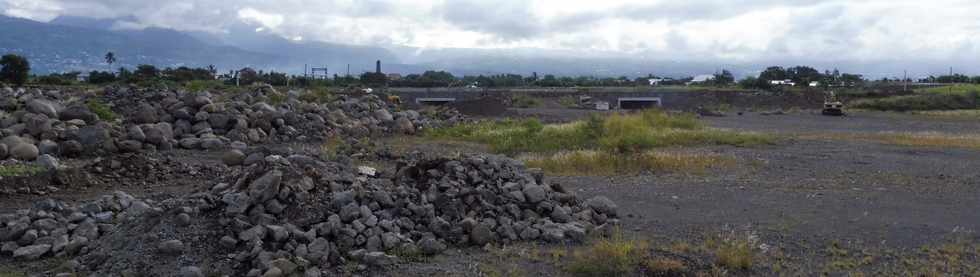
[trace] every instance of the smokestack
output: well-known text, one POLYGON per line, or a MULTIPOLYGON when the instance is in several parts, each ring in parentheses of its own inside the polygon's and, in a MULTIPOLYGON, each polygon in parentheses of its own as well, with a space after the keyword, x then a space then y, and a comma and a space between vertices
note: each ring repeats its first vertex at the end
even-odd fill
POLYGON ((381 74, 382 73, 381 68, 381 62, 382 61, 378 60, 376 62, 376 72, 377 74, 381 74))

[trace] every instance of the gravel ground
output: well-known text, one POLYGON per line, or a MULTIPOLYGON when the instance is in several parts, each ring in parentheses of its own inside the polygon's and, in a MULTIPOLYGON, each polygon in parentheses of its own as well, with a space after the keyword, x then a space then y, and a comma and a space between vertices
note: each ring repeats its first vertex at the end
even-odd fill
MULTIPOLYGON (((700 174, 644 174, 637 176, 593 177, 551 177, 550 181, 562 183, 583 196, 606 195, 619 205, 625 231, 632 235, 666 243, 680 241, 698 244, 714 234, 736 230, 757 234, 763 244, 780 251, 781 255, 767 254, 750 271, 730 272, 739 275, 776 275, 787 272, 791 275, 845 274, 852 271, 885 274, 896 272, 901 260, 918 256, 923 247, 942 244, 954 239, 966 239, 970 245, 980 245, 975 231, 980 228, 977 212, 980 206, 980 151, 931 147, 907 147, 846 140, 804 140, 787 138, 774 145, 747 148, 729 147, 707 147, 699 150, 734 156, 738 161, 737 165, 700 174), (844 269, 829 266, 840 258, 827 251, 829 245, 837 245, 875 257, 871 262, 844 269)), ((941 119, 886 113, 855 113, 845 117, 823 117, 808 111, 776 116, 751 115, 703 118, 712 127, 786 134, 830 132, 872 133, 883 132, 933 132, 976 135, 980 122, 941 119)), ((217 154, 177 151, 167 154, 179 162, 194 166, 215 168, 196 176, 178 174, 172 181, 160 180, 147 184, 134 184, 132 179, 112 184, 113 178, 96 175, 94 184, 60 187, 60 191, 45 195, 0 195, 0 211, 7 212, 28 206, 31 201, 48 197, 71 200, 86 199, 118 189, 126 190, 138 196, 173 195, 193 191, 220 177, 221 165, 216 164, 217 154)), ((510 268, 529 276, 562 275, 561 267, 554 263, 501 257, 518 255, 480 249, 461 249, 421 262, 404 263, 391 268, 386 275, 421 276, 472 276, 487 272, 486 265, 510 268)), ((429 153, 451 153, 482 150, 478 147, 462 144, 433 144, 418 139, 396 140, 398 151, 419 150, 429 153)), ((511 110, 516 114, 531 116, 546 115, 548 121, 562 121, 586 116, 588 112, 577 110, 566 112, 550 110, 511 110)), ((306 151, 316 151, 312 145, 284 146, 306 151)), ((979 252, 961 259, 974 263, 979 252)), ((712 258, 693 255, 708 265, 712 258)), ((556 246, 526 246, 542 250, 556 246)), ((30 267, 50 264, 45 262, 30 267)))

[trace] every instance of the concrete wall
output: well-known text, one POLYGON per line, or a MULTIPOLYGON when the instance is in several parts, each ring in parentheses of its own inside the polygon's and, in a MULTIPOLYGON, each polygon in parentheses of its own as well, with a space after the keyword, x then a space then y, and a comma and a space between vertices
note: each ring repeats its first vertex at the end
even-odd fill
POLYGON ((389 88, 388 93, 399 95, 404 103, 414 103, 416 98, 455 98, 459 101, 473 100, 485 97, 510 98, 519 95, 529 95, 533 97, 548 98, 591 96, 595 100, 608 102, 615 106, 619 98, 628 97, 658 97, 662 99, 662 108, 678 110, 694 110, 701 106, 710 107, 721 105, 743 108, 755 108, 759 109, 796 107, 805 108, 819 108, 823 100, 822 91, 816 90, 806 93, 785 93, 746 91, 714 91, 645 87, 612 87, 608 88, 547 88, 513 89, 425 88, 389 88))

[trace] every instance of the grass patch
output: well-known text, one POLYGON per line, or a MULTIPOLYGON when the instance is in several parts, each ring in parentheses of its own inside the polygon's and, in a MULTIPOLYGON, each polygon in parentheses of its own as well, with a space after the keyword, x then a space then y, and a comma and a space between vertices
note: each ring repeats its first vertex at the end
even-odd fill
POLYGON ((911 114, 921 115, 931 117, 954 118, 973 119, 980 118, 980 109, 972 109, 968 110, 956 110, 934 111, 915 111, 911 114))
POLYGON ((563 107, 568 108, 574 108, 579 106, 578 100, 576 97, 570 96, 563 96, 558 99, 558 103, 563 107))
POLYGON ((534 98, 530 96, 524 95, 519 95, 512 98, 511 101, 512 106, 519 108, 529 108, 538 107, 542 105, 542 101, 540 99, 534 98))
POLYGON ((685 153, 650 151, 644 153, 632 155, 610 154, 612 153, 583 150, 583 151, 564 152, 551 155, 542 155, 530 156, 523 159, 529 167, 540 168, 549 174, 570 176, 581 175, 600 175, 604 176, 626 174, 636 172, 676 172, 699 173, 716 166, 724 166, 734 164, 734 158, 711 154, 695 153, 685 153))
POLYGON ((969 91, 971 92, 953 93, 926 93, 911 95, 889 97, 877 99, 867 99, 854 101, 850 104, 853 108, 883 111, 918 111, 941 110, 976 109, 980 95, 977 91, 969 91))
POLYGON ((636 153, 655 148, 673 146, 724 145, 746 146, 771 143, 775 140, 771 135, 737 132, 706 128, 691 114, 672 115, 658 110, 649 110, 639 113, 623 115, 617 114, 605 117, 595 115, 587 119, 564 124, 545 125, 534 119, 521 120, 487 121, 428 130, 426 136, 436 139, 459 140, 489 145, 492 151, 508 154, 527 153, 555 153, 564 151, 597 150, 621 153, 636 153))
POLYGON ((32 176, 40 173, 45 170, 41 166, 30 164, 12 164, 10 165, 0 165, 0 177, 21 177, 32 176))
POLYGON ((953 84, 955 85, 926 88, 914 90, 917 93, 942 94, 966 94, 976 92, 980 92, 980 84, 953 84))
POLYGON ((334 94, 327 87, 317 86, 311 88, 299 97, 301 101, 317 103, 327 103, 332 102, 335 98, 334 94))
POLYGON ((852 140, 884 144, 918 147, 941 147, 946 148, 951 147, 973 149, 980 149, 980 135, 974 134, 966 134, 960 135, 935 132, 922 132, 916 133, 908 132, 904 133, 892 132, 882 132, 878 133, 838 133, 810 134, 802 135, 798 138, 806 139, 852 140))
POLYGON ((638 267, 644 260, 647 255, 649 244, 645 241, 626 239, 620 232, 608 238, 599 239, 584 249, 575 251, 571 255, 569 263, 566 268, 567 271, 577 276, 623 276, 635 272, 638 267))
POLYGON ((93 98, 94 99, 90 99, 86 102, 86 106, 94 113, 98 116, 100 120, 107 121, 113 121, 117 119, 118 115, 112 111, 112 109, 107 105, 98 100, 93 98))
POLYGON ((185 84, 185 90, 192 92, 199 92, 211 90, 221 90, 226 87, 222 81, 216 80, 193 80, 185 84))
POLYGON ((715 253, 718 264, 732 270, 743 270, 750 269, 753 264, 754 256, 753 246, 746 240, 727 240, 729 241, 724 241, 716 248, 715 253))

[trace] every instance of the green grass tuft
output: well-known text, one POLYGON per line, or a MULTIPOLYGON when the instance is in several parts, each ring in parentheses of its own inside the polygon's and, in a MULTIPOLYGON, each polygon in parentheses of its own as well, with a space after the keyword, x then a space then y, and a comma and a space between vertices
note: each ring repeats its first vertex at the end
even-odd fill
POLYGON ((90 99, 86 102, 86 106, 94 113, 98 116, 100 120, 107 121, 114 121, 118 116, 113 112, 109 106, 101 102, 96 99, 90 99))
POLYGON ((571 260, 567 266, 566 270, 576 276, 625 276, 636 271, 639 266, 648 254, 649 244, 644 241, 625 239, 621 233, 618 233, 609 238, 604 238, 594 242, 583 250, 574 251, 571 256, 571 260))

